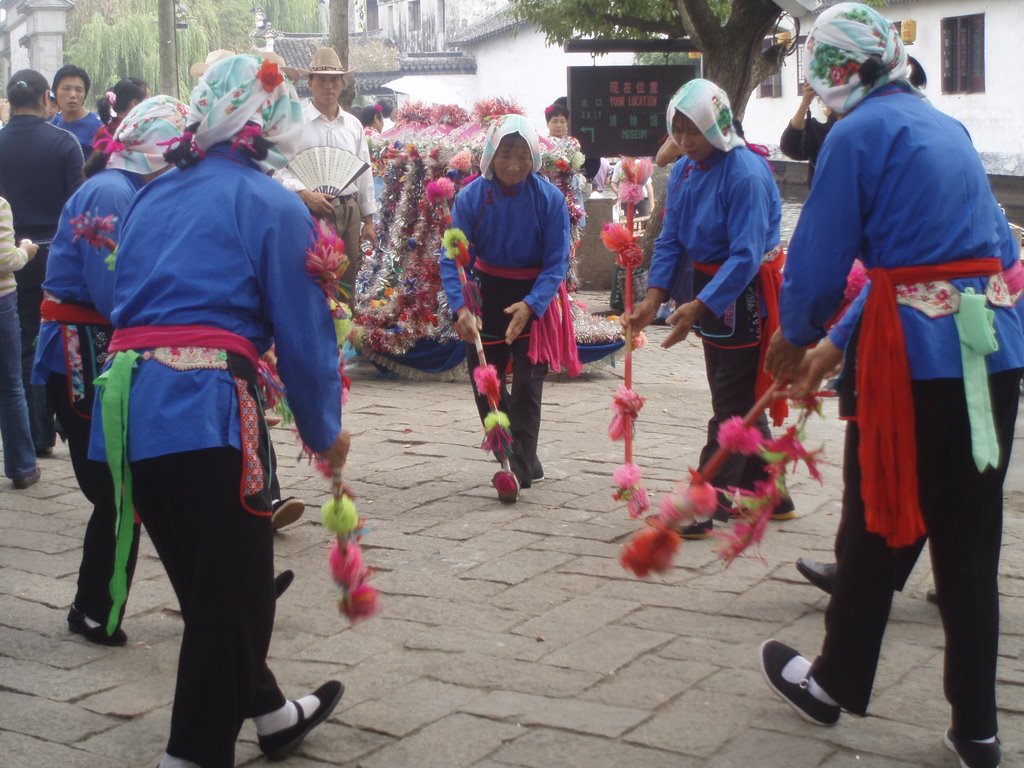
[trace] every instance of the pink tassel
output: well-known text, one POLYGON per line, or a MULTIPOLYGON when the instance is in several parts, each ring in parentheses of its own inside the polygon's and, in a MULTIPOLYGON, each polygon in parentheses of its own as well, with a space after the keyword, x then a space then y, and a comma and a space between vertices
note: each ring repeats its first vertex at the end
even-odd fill
POLYGON ((496 473, 492 481, 499 498, 512 497, 516 491, 516 481, 513 472, 502 471, 496 473))
POLYGON ((243 147, 250 151, 255 151, 255 138, 263 135, 261 126, 248 121, 235 137, 231 144, 231 149, 235 149, 243 147))
POLYGON ((718 506, 718 494, 716 489, 709 483, 702 481, 694 482, 687 488, 686 495, 696 514, 700 516, 705 517, 712 515, 718 506))
POLYGON ((746 427, 743 422, 743 417, 735 416, 726 420, 720 425, 717 437, 718 443, 724 450, 741 455, 756 455, 765 441, 764 436, 755 427, 746 427))
POLYGON ((611 251, 618 253, 625 248, 634 244, 634 239, 633 235, 624 225, 615 223, 606 223, 603 228, 600 237, 606 248, 611 251))
POLYGON ((608 435, 614 441, 625 440, 627 434, 632 434, 633 424, 646 400, 624 385, 621 385, 612 402, 613 417, 608 429, 608 435))
POLYGON ((343 614, 354 624, 361 620, 371 617, 377 611, 377 591, 367 583, 363 583, 345 595, 340 606, 343 614))
POLYGON ((738 522, 730 532, 714 532, 716 536, 722 541, 722 545, 717 551, 718 556, 729 566, 751 546, 759 546, 764 537, 772 510, 768 508, 751 522, 738 522))
POLYGON ((336 541, 331 550, 328 561, 334 581, 344 588, 351 588, 362 583, 366 575, 366 570, 363 564, 361 549, 358 544, 353 541, 343 543, 336 541))
POLYGON ((488 402, 492 408, 497 408, 500 398, 501 383, 496 369, 494 365, 481 365, 474 369, 473 375, 474 381, 478 394, 483 397, 487 398, 488 402))
POLYGON ((497 456, 506 457, 511 454, 513 439, 511 434, 504 426, 497 425, 486 432, 484 439, 480 447, 484 451, 496 454, 497 456))
POLYGON ((450 200, 454 197, 455 193, 454 183, 448 177, 442 177, 428 183, 425 188, 425 192, 429 202, 436 203, 443 201, 450 200))

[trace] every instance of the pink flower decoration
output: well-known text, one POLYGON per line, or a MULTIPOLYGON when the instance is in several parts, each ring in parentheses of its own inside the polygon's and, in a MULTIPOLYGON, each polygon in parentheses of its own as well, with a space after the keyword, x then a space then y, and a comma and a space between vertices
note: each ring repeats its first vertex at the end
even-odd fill
POLYGON ((854 264, 850 270, 847 277, 847 284, 844 293, 844 298, 851 301, 857 297, 861 292, 864 286, 868 281, 868 276, 867 271, 859 260, 855 260, 854 264))
POLYGON ((729 418, 721 424, 718 432, 717 439, 720 446, 729 452, 744 455, 754 455, 758 453, 764 440, 763 436, 756 428, 744 426, 742 417, 737 416, 729 418))
POLYGON ((674 526, 678 524, 688 524, 694 521, 697 516, 696 510, 688 496, 674 492, 662 497, 659 507, 658 517, 665 526, 674 526))
POLYGON ((640 203, 644 198, 644 190, 643 186, 627 181, 623 181, 619 188, 618 198, 620 203, 640 203))
POLYGON ((613 441, 624 440, 627 434, 632 432, 633 424, 646 400, 624 385, 621 385, 610 406, 614 414, 608 429, 608 435, 613 441))
POLYGON ((470 171, 472 163, 472 158, 471 153, 467 150, 461 150, 453 156, 449 163, 449 167, 459 171, 461 173, 465 174, 470 171))
POLYGON ((359 545, 353 541, 342 544, 336 541, 331 550, 328 561, 334 581, 344 588, 351 588, 361 584, 365 576, 365 570, 359 545))
POLYGON ((690 504, 697 515, 705 517, 712 515, 718 506, 718 494, 716 489, 709 483, 702 480, 693 482, 685 492, 690 504))
POLYGON ((650 503, 648 494, 645 488, 639 485, 637 485, 632 488, 630 496, 627 503, 627 509, 631 518, 635 519, 639 517, 650 509, 650 503))
POLYGON ((343 614, 354 624, 361 620, 371 616, 377 611, 377 591, 367 583, 363 583, 343 597, 340 607, 343 614))
POLYGON ((723 542, 717 553, 727 566, 731 565, 734 560, 741 555, 752 545, 759 545, 764 537, 771 512, 770 507, 761 513, 751 522, 741 522, 736 524, 731 532, 715 532, 716 536, 723 542))
POLYGON ((450 200, 454 197, 455 191, 454 183, 446 177, 442 177, 428 183, 425 190, 428 200, 432 203, 436 203, 441 201, 450 200))
POLYGON ((613 475, 613 480, 616 486, 623 490, 627 489, 640 483, 642 476, 642 471, 640 467, 632 463, 627 463, 616 469, 613 475))
POLYGON ((501 386, 497 370, 494 365, 485 365, 474 368, 473 377, 477 392, 481 396, 486 397, 492 408, 496 408, 499 402, 501 386))

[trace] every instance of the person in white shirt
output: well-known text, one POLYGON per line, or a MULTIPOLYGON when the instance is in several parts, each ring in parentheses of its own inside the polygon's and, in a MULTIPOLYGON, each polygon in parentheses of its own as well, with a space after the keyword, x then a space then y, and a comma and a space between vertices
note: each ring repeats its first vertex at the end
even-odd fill
MULTIPOLYGON (((360 119, 340 108, 339 97, 343 89, 344 77, 353 70, 344 70, 336 52, 329 48, 320 48, 315 53, 308 70, 291 70, 288 74, 307 75, 313 98, 303 106, 304 126, 296 154, 317 146, 337 147, 351 152, 369 164, 368 146, 360 119)), ((308 189, 285 167, 275 176, 287 189, 297 192, 314 217, 332 220, 344 242, 350 264, 342 280, 352 286, 359 268, 361 240, 377 244, 373 216, 377 209, 374 194, 372 173, 365 171, 336 198, 308 189)))

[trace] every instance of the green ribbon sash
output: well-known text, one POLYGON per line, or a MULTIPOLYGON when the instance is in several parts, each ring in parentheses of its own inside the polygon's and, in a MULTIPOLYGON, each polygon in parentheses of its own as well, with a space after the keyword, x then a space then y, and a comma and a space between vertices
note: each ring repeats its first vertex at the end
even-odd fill
POLYGON ((967 288, 961 293, 959 309, 954 316, 959 336, 965 393, 971 431, 972 455, 978 471, 982 472, 989 467, 996 468, 1000 462, 1000 453, 991 401, 986 363, 984 358, 998 349, 994 325, 995 312, 987 307, 985 295, 975 293, 974 288, 967 288))
POLYGON ((95 380, 97 395, 101 400, 103 426, 107 459, 113 480, 117 513, 115 524, 116 544, 114 570, 109 586, 112 604, 106 627, 108 634, 113 634, 118 625, 122 608, 127 598, 127 565, 134 536, 134 506, 132 502, 132 481, 127 452, 129 400, 132 379, 140 354, 134 351, 122 351, 115 354, 112 365, 95 380))

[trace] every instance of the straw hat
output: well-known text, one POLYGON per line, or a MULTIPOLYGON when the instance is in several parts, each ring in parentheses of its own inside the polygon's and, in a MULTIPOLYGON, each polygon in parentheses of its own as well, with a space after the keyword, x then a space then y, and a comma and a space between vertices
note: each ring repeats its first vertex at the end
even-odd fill
POLYGON ((326 75, 344 75, 357 71, 353 68, 348 70, 344 69, 337 53, 332 48, 321 47, 315 51, 308 69, 295 69, 296 74, 307 75, 321 74, 326 75))
POLYGON ((220 49, 209 52, 204 62, 198 62, 191 65, 190 70, 190 75, 194 78, 199 79, 209 67, 219 61, 235 55, 232 51, 220 49))

